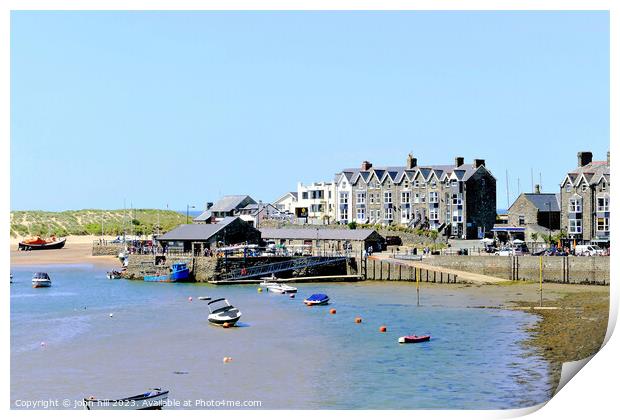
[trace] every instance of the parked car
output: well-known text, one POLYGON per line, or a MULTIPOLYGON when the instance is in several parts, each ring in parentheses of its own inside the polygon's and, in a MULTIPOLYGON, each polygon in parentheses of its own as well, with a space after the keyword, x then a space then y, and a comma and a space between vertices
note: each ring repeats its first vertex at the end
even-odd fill
POLYGON ((574 254, 577 256, 587 256, 604 255, 605 251, 597 245, 578 245, 575 247, 574 254))
POLYGON ((550 248, 546 249, 542 249, 531 254, 534 256, 568 256, 569 254, 565 251, 559 248, 550 248))
POLYGON ((386 236, 386 245, 391 246, 400 246, 403 244, 402 239, 398 236, 386 236))
POLYGON ((503 247, 496 251, 494 255, 503 256, 521 256, 525 254, 525 253, 522 247, 503 247))

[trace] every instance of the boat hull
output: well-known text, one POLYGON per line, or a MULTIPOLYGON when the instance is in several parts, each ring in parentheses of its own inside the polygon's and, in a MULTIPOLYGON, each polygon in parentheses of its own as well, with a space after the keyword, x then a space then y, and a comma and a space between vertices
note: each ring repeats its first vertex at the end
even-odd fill
POLYGON ((239 320, 241 316, 241 315, 240 311, 237 315, 233 316, 218 316, 218 314, 210 314, 208 317, 208 321, 213 324, 218 325, 222 325, 226 323, 230 325, 232 325, 236 324, 239 320))
POLYGON ((426 335, 428 336, 404 336, 399 338, 399 343, 418 343, 428 341, 430 340, 430 335, 426 335))
POLYGON ((154 395, 146 395, 131 397, 119 400, 104 400, 84 399, 84 405, 86 410, 159 410, 164 406, 168 398, 169 391, 165 391, 154 395))
POLYGON ((189 277, 190 272, 189 268, 178 270, 179 271, 174 271, 168 274, 160 275, 145 276, 143 281, 152 282, 169 282, 167 283, 175 282, 179 282, 188 281, 190 276, 189 277))
POLYGON ((32 283, 32 287, 34 288, 38 288, 51 287, 51 280, 33 280, 32 283))
POLYGON ((18 249, 23 250, 27 249, 32 250, 58 249, 63 248, 66 242, 66 238, 57 241, 46 243, 35 243, 19 242, 18 249))

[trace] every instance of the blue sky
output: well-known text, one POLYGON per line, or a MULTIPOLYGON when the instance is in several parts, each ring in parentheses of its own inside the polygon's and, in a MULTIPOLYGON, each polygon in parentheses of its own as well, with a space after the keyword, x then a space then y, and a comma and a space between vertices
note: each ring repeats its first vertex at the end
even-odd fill
POLYGON ((607 12, 141 12, 13 12, 11 20, 11 209, 41 209, 122 208, 124 200, 136 207, 184 209, 187 203, 200 207, 224 194, 251 194, 253 198, 272 201, 302 182, 330 180, 338 170, 369 160, 376 165, 404 165, 408 152, 413 152, 420 164, 449 164, 457 156, 485 159, 498 181, 498 207, 506 208, 506 169, 509 174, 511 198, 516 198, 518 178, 523 191, 529 191, 531 168, 537 184, 540 172, 544 191, 556 191, 566 171, 575 167, 578 150, 592 150, 595 160, 603 160, 609 148, 609 18, 607 12))

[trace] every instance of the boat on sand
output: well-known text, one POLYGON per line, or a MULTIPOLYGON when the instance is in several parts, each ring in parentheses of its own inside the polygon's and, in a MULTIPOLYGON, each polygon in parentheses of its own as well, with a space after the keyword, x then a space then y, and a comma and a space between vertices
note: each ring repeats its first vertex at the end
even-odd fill
POLYGON ((55 249, 59 249, 65 246, 66 238, 57 238, 53 236, 48 239, 44 239, 39 236, 35 238, 26 240, 19 242, 18 247, 19 250, 36 250, 55 249))

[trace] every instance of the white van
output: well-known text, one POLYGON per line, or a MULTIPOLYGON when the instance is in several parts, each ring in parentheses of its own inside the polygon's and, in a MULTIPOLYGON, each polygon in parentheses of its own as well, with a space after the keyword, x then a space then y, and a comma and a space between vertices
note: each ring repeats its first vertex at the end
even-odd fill
POLYGON ((575 248, 575 255, 578 256, 589 256, 602 255, 604 254, 604 250, 597 245, 577 245, 575 248))

